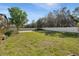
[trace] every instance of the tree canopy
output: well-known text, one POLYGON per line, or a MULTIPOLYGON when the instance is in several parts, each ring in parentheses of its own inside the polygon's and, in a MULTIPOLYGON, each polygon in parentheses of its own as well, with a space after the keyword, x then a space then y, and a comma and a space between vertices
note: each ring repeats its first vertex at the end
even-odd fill
POLYGON ((28 21, 27 18, 27 13, 19 8, 17 7, 11 7, 13 8, 8 8, 8 10, 10 14, 11 17, 10 20, 13 25, 14 23, 18 31, 20 26, 21 27, 24 23, 26 23, 28 21))

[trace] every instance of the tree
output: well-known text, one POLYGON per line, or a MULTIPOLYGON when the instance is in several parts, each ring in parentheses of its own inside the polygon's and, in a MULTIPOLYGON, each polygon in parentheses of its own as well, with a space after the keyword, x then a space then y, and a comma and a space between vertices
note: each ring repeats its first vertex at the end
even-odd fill
POLYGON ((65 7, 63 8, 59 10, 58 10, 56 14, 57 14, 56 20, 58 21, 56 22, 58 27, 70 27, 75 26, 75 24, 74 19, 70 16, 72 16, 70 10, 69 10, 65 7))
POLYGON ((79 22, 79 7, 76 7, 74 11, 73 12, 73 17, 77 25, 79 22))
POLYGON ((49 12, 46 18, 47 19, 47 23, 48 27, 54 27, 55 25, 55 17, 52 12, 49 12))
POLYGON ((75 20, 73 16, 70 11, 71 10, 69 10, 65 7, 57 10, 52 11, 54 12, 49 12, 47 16, 40 18, 37 22, 37 27, 72 27, 76 25, 75 22, 75 20))
POLYGON ((32 20, 32 23, 29 25, 33 28, 36 28, 36 24, 35 20, 32 20))
POLYGON ((26 12, 17 7, 11 7, 13 8, 8 8, 8 10, 10 14, 11 17, 10 20, 13 25, 14 23, 17 29, 17 33, 19 29, 19 28, 24 25, 24 22, 25 24, 28 20, 27 21, 27 16, 26 12))
POLYGON ((37 25, 38 30, 39 29, 43 27, 43 21, 42 23, 43 19, 41 18, 39 18, 36 23, 37 25))

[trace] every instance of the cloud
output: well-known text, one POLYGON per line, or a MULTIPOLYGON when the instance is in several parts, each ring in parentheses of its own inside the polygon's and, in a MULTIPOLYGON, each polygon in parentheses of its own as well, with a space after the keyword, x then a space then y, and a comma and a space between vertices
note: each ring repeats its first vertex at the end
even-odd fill
POLYGON ((55 8, 59 5, 55 3, 34 3, 36 4, 32 4, 38 7, 47 11, 48 11, 53 8, 55 8))
POLYGON ((52 6, 56 5, 56 3, 46 3, 47 6, 52 6))

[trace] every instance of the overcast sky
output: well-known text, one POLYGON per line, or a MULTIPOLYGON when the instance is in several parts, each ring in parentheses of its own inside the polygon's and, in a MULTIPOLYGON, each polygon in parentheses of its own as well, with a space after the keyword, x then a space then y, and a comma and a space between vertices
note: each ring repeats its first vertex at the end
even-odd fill
POLYGON ((71 10, 74 10, 75 7, 79 7, 79 4, 75 3, 69 3, 71 4, 67 3, 58 4, 54 3, 42 3, 44 4, 35 3, 31 4, 33 3, 18 3, 20 4, 16 3, 18 4, 14 3, 3 3, 1 4, 0 2, 0 13, 6 14, 8 18, 9 17, 10 17, 9 13, 7 9, 7 8, 14 7, 18 7, 25 11, 26 11, 26 12, 28 15, 29 22, 31 22, 33 20, 37 20, 41 17, 45 16, 49 13, 47 12, 52 12, 54 10, 61 8, 66 7, 71 10))

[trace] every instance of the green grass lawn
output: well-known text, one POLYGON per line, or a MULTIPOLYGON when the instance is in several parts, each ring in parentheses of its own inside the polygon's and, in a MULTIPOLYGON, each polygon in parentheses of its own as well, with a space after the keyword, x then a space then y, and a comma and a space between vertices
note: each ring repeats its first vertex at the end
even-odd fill
POLYGON ((6 56, 4 55, 9 56, 61 56, 59 55, 64 56, 65 55, 66 56, 72 54, 79 55, 79 37, 67 37, 69 36, 64 37, 60 37, 61 34, 59 33, 55 33, 54 35, 50 34, 52 35, 45 35, 45 33, 35 32, 29 32, 25 33, 22 33, 14 35, 13 35, 7 38, 9 39, 5 40, 4 40, 0 46, 0 55, 6 56))

